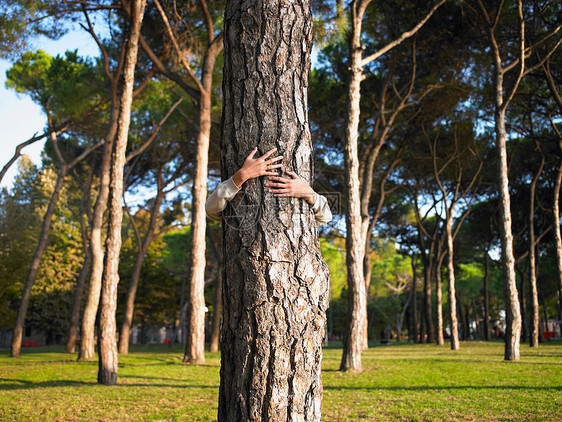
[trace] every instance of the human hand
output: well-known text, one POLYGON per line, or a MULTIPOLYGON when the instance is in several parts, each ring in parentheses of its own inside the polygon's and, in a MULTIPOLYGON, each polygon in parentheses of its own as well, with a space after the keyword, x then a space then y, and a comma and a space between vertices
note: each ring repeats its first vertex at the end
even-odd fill
POLYGON ((293 197, 305 199, 310 205, 314 205, 317 195, 313 189, 301 179, 299 178, 297 174, 292 171, 285 172, 291 177, 290 179, 277 176, 269 177, 269 182, 265 184, 269 189, 267 191, 273 193, 275 197, 293 197))
POLYGON ((277 173, 271 170, 278 168, 282 168, 282 164, 273 164, 276 162, 283 159, 283 156, 277 156, 268 160, 267 158, 271 156, 276 150, 276 148, 271 149, 262 156, 257 159, 253 158, 257 151, 257 147, 255 147, 246 158, 242 167, 234 174, 233 179, 234 183, 240 188, 244 182, 250 179, 266 175, 273 176, 277 176, 277 173))

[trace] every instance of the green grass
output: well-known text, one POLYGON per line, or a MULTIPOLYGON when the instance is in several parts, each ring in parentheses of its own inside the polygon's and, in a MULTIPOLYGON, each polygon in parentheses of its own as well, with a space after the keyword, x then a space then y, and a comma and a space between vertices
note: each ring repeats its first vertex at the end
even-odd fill
MULTIPOLYGON (((324 395, 323 406, 323 421, 393 421, 562 421, 562 342, 552 342, 541 345, 539 349, 531 349, 526 345, 521 345, 521 362, 503 362, 503 343, 461 343, 461 350, 456 352, 434 345, 402 345, 373 347, 363 353, 364 372, 359 374, 338 372, 341 349, 325 349, 323 364, 324 395)), ((212 421, 216 419, 219 378, 219 354, 207 354, 206 365, 190 366, 181 364, 182 349, 164 346, 132 347, 130 355, 120 357, 118 385, 109 387, 96 384, 97 362, 75 362, 76 355, 63 354, 59 348, 25 349, 20 358, 12 359, 4 352, 0 354, 0 421, 212 421)))

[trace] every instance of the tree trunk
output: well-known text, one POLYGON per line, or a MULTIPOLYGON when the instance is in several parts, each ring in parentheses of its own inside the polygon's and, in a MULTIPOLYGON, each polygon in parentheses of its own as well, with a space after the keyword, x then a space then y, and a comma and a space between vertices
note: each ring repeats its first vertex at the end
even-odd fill
POLYGON ((457 307, 454 265, 453 231, 452 224, 454 205, 453 203, 449 212, 446 222, 447 250, 448 259, 447 260, 448 275, 449 281, 448 287, 450 307, 451 337, 451 350, 459 350, 460 346, 459 344, 457 315, 456 308, 457 307))
POLYGON ((159 217, 159 213, 164 194, 164 189, 162 177, 162 170, 160 167, 157 177, 158 192, 154 202, 147 230, 141 244, 138 245, 138 249, 133 268, 125 302, 125 308, 119 343, 119 354, 128 354, 130 335, 133 318, 135 299, 143 263, 154 236, 154 231, 159 217))
POLYGON ((111 115, 108 131, 106 136, 99 174, 100 182, 99 190, 94 207, 92 218, 90 240, 90 251, 92 259, 88 297, 82 318, 81 333, 81 339, 78 360, 84 362, 95 358, 95 329, 100 297, 103 270, 104 252, 102 241, 103 222, 108 200, 110 177, 110 164, 114 141, 117 132, 119 113, 119 102, 116 83, 112 83, 112 96, 111 115))
MULTIPOLYGON (((558 291, 558 308, 559 318, 562 318, 562 238, 560 226, 560 213, 559 209, 560 195, 560 191, 562 183, 562 160, 561 160, 558 167, 557 175, 554 189, 553 200, 553 222, 555 242, 555 247, 557 255, 557 269, 558 291)), ((562 139, 560 139, 559 146, 559 150, 562 154, 562 139)))
POLYGON ((187 310, 187 322, 188 326, 186 347, 183 362, 196 364, 205 362, 205 332, 204 328, 205 310, 204 285, 205 259, 205 248, 206 244, 205 233, 206 225, 205 204, 207 193, 208 154, 209 146, 209 140, 211 125, 211 86, 207 86, 209 91, 201 93, 199 108, 199 120, 198 124, 200 129, 197 141, 197 154, 195 160, 195 173, 192 192, 193 199, 191 232, 192 240, 192 247, 190 257, 191 276, 190 280, 189 299, 187 310))
POLYGON ((422 319, 423 329, 421 330, 422 342, 427 343, 432 342, 434 338, 434 331, 432 314, 431 287, 432 261, 432 257, 427 257, 426 264, 424 267, 424 291, 422 313, 422 319))
POLYGON ((500 224, 500 233, 502 256, 501 264, 504 286, 504 295, 506 311, 506 326, 504 359, 510 361, 518 361, 520 357, 521 314, 516 282, 514 263, 512 226, 508 174, 505 120, 505 111, 499 108, 503 101, 502 93, 503 83, 503 74, 496 71, 496 105, 495 122, 497 157, 497 178, 499 194, 500 224))
POLYGON ((484 337, 487 342, 491 340, 490 332, 489 309, 489 247, 485 249, 484 262, 484 267, 485 271, 483 279, 483 284, 484 306, 484 337))
POLYGON ((365 282, 363 276, 363 261, 365 254, 365 240, 363 236, 361 211, 358 150, 358 131, 360 112, 360 85, 362 78, 361 51, 361 26, 364 10, 357 8, 354 0, 351 7, 351 32, 349 38, 349 63, 350 69, 347 87, 347 99, 344 158, 346 196, 346 259, 348 286, 348 307, 346 327, 340 370, 362 372, 361 353, 364 347, 365 327, 367 323, 365 282))
POLYGON ((211 102, 213 78, 213 73, 217 57, 222 50, 222 44, 218 38, 214 36, 209 25, 208 30, 209 45, 204 57, 202 69, 201 84, 202 88, 199 93, 198 121, 199 131, 197 141, 197 151, 195 159, 195 172, 192 193, 193 198, 191 235, 192 245, 190 260, 191 273, 190 278, 189 301, 187 309, 188 326, 186 347, 183 362, 196 364, 205 362, 205 332, 204 328, 205 310, 204 285, 206 235, 206 222, 205 205, 207 194, 208 156, 211 131, 211 102))
POLYGON ((442 301, 442 281, 441 268, 443 259, 445 255, 439 249, 437 264, 435 268, 436 286, 437 327, 436 332, 436 337, 437 345, 444 345, 443 324, 443 317, 442 310, 443 306, 442 301))
POLYGON ((62 191, 63 182, 67 171, 67 167, 63 162, 61 164, 54 190, 52 194, 45 214, 43 219, 42 228, 37 246, 28 273, 24 287, 15 325, 13 332, 11 348, 11 357, 18 357, 20 353, 24 325, 32 288, 36 278, 43 255, 48 243, 49 233, 52 220, 58 200, 62 191))
POLYGON ((415 260, 415 254, 412 254, 411 259, 411 263, 413 276, 412 285, 412 319, 414 342, 419 343, 418 335, 419 336, 418 325, 418 321, 417 298, 417 278, 415 260))
POLYGON ((85 206, 89 211, 91 203, 90 198, 93 174, 93 165, 80 203, 80 224, 84 259, 82 267, 78 277, 75 289, 69 327, 69 337, 65 349, 66 353, 74 353, 79 330, 79 322, 80 310, 83 293, 85 286, 85 282, 89 272, 91 263, 91 254, 89 249, 89 245, 86 225, 84 220, 85 206))
MULTIPOLYGON (((327 266, 321 256, 315 218, 310 206, 301 199, 275 197, 266 193, 263 178, 249 180, 226 209, 223 224, 223 330, 221 341, 221 377, 219 395, 218 421, 284 421, 289 420, 320 421, 322 392, 321 375, 322 345, 329 295, 327 266)), ((244 2, 233 0, 226 3, 225 24, 225 62, 223 84, 224 100, 221 145, 221 172, 224 180, 239 169, 248 153, 256 146, 261 153, 275 146, 284 157, 285 168, 296 171, 308 184, 313 181, 312 150, 308 117, 307 93, 312 45, 312 16, 310 2, 306 0, 271 2, 244 2)))
POLYGON ((214 353, 218 352, 219 348, 218 348, 220 336, 221 315, 222 301, 222 278, 220 272, 217 278, 213 307, 213 314, 211 331, 210 342, 210 352, 214 353))
POLYGON ((522 341, 527 341, 528 335, 527 301, 526 298, 526 284, 527 272, 521 271, 518 265, 516 265, 516 271, 519 273, 521 281, 519 290, 520 294, 520 308, 522 325, 521 332, 521 337, 522 341))
POLYGON ((545 157, 542 155, 542 160, 538 170, 534 176, 530 187, 529 196, 529 211, 528 220, 529 230, 528 241, 529 255, 528 259, 529 263, 529 277, 531 297, 532 308, 530 324, 530 346, 535 348, 539 346, 539 319, 540 321, 538 295, 537 286, 536 251, 535 239, 534 222, 535 196, 536 186, 537 183, 545 163, 545 157))
POLYGON ((123 186, 123 172, 126 159, 125 155, 128 137, 134 80, 134 73, 137 59, 138 41, 145 8, 146 0, 134 0, 131 4, 131 24, 126 52, 123 79, 123 90, 120 103, 119 126, 112 159, 112 167, 110 184, 111 194, 109 210, 109 219, 106 243, 106 252, 102 282, 101 297, 99 348, 99 363, 98 382, 109 386, 117 382, 117 369, 118 360, 116 335, 117 337, 115 315, 117 303, 117 288, 119 280, 118 268, 121 243, 121 231, 123 212, 122 206, 123 186))

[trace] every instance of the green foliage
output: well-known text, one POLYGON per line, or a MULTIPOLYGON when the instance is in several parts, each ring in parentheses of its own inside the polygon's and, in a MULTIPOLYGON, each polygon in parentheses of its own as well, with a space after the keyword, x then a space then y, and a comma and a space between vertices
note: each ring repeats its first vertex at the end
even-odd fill
POLYGON ((90 121, 99 119, 105 105, 110 101, 104 94, 104 78, 100 68, 95 65, 88 59, 81 58, 76 51, 72 52, 67 51, 64 57, 58 55, 53 58, 43 51, 39 50, 35 52, 26 52, 18 59, 6 73, 7 78, 6 86, 15 90, 20 93, 29 95, 33 101, 40 105, 51 123, 58 123, 71 119, 83 129, 88 128, 96 134, 100 129, 92 128, 90 121))
POLYGON ((18 162, 18 171, 11 190, 3 189, 0 195, 0 329, 14 326, 17 311, 17 305, 30 262, 37 242, 42 217, 35 210, 41 205, 41 195, 37 192, 39 175, 37 167, 30 160, 27 156, 23 155, 18 162))
MULTIPOLYGON (((19 173, 10 192, 4 190, 1 195, 0 234, 0 297, 2 320, 2 328, 11 327, 14 323, 19 299, 32 257, 35 251, 44 214, 55 183, 56 173, 50 168, 45 168, 40 171, 33 165, 27 157, 23 156, 18 163, 19 173)), ((43 256, 32 294, 26 322, 43 331, 51 341, 60 340, 67 330, 68 311, 75 282, 83 260, 83 254, 79 224, 75 217, 78 199, 81 193, 70 185, 64 188, 52 223, 48 246, 43 256)))

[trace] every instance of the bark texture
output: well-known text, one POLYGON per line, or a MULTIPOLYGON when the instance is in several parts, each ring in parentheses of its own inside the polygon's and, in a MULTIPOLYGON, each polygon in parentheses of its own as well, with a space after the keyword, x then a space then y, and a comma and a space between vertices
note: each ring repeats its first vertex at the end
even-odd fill
POLYGON ((127 143, 133 92, 134 74, 137 59, 138 41, 145 8, 146 0, 134 0, 131 5, 131 13, 129 37, 127 44, 123 77, 123 89, 120 104, 119 127, 112 157, 112 168, 110 184, 111 194, 110 201, 108 231, 106 242, 106 252, 101 292, 100 329, 99 340, 99 360, 98 383, 110 385, 117 383, 117 369, 118 362, 115 315, 117 304, 117 288, 119 280, 118 268, 121 243, 121 231, 123 212, 122 204, 124 167, 126 159, 125 155, 127 143))
MULTIPOLYGON (((311 208, 304 200, 291 198, 275 198, 264 190, 265 179, 251 179, 225 210, 223 225, 223 329, 221 337, 221 374, 218 421, 320 421, 322 391, 321 374, 322 343, 326 321, 325 314, 329 298, 327 266, 321 256, 315 219, 311 208)), ((221 176, 226 179, 239 169, 248 153, 257 145, 259 155, 275 146, 283 156, 285 168, 294 171, 309 184, 313 181, 312 150, 307 109, 308 77, 312 44, 312 18, 310 2, 306 0, 248 1, 232 0, 227 3, 225 17, 225 63, 223 84, 224 100, 221 146, 221 176)))

